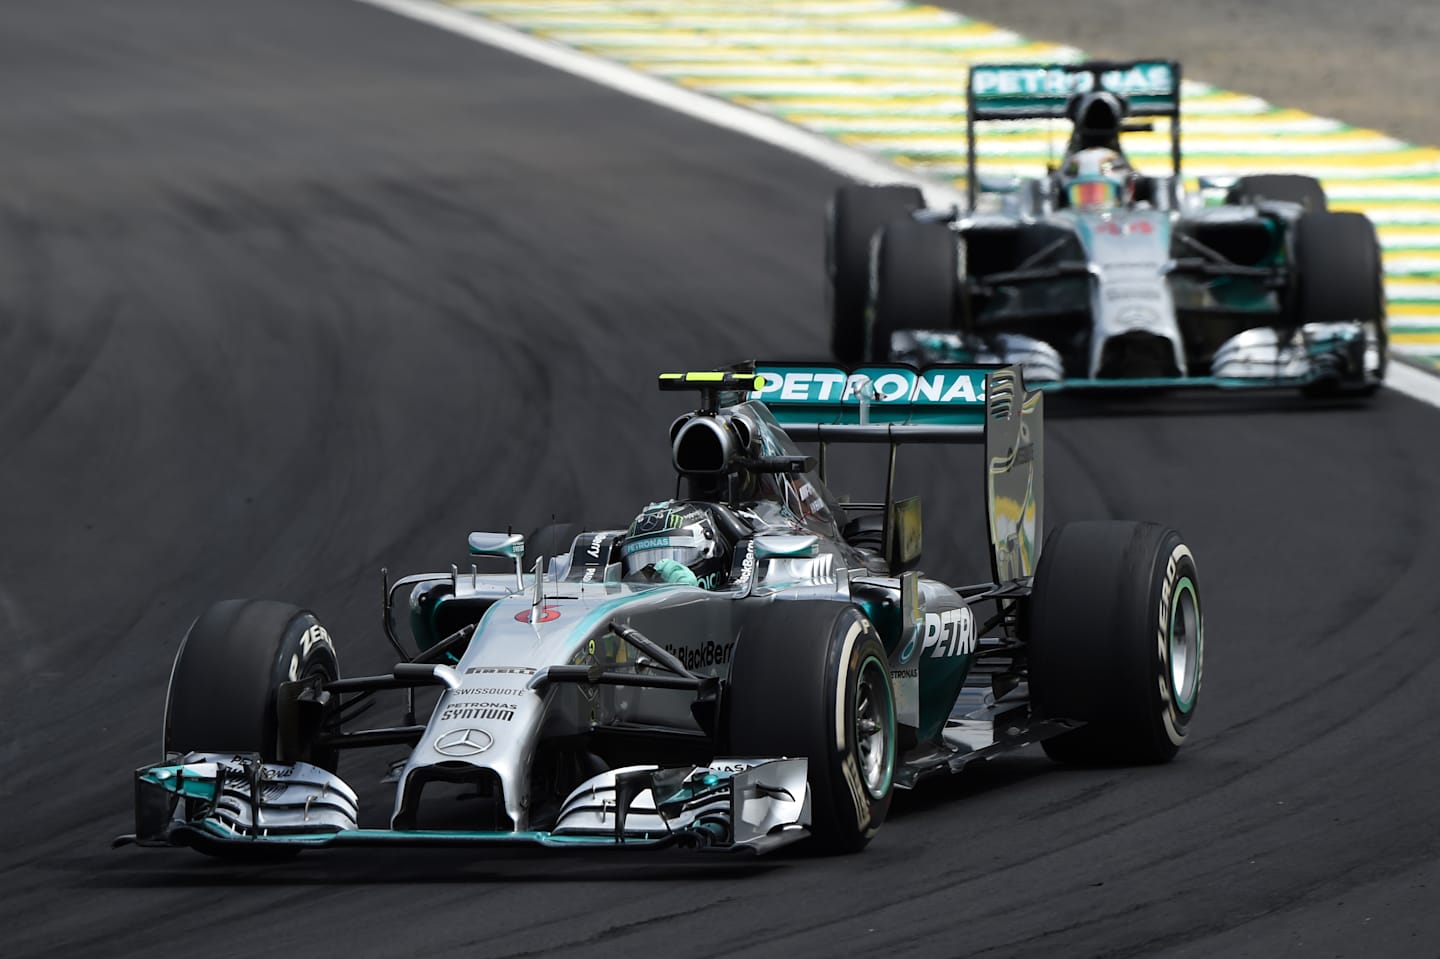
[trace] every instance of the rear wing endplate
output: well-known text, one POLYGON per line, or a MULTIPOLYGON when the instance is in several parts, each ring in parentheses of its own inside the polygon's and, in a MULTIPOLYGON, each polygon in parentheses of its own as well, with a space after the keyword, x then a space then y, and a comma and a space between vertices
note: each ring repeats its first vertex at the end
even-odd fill
POLYGON ((764 379, 746 397, 763 403, 792 439, 820 442, 822 479, 826 444, 833 442, 889 444, 890 460, 885 503, 887 522, 894 511, 895 450, 904 443, 971 443, 984 445, 984 478, 993 571, 997 584, 1033 576, 1043 530, 1043 399, 1040 391, 1026 391, 1019 367, 873 365, 849 368, 825 364, 756 363, 754 374, 764 379))

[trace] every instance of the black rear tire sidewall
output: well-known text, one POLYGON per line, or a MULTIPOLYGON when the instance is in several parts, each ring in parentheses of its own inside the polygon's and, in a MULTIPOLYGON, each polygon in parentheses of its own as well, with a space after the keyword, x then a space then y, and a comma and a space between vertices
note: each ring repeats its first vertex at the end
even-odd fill
POLYGON ((735 652, 725 696, 721 751, 726 755, 749 758, 807 757, 812 809, 812 848, 829 853, 854 853, 866 845, 882 825, 892 800, 896 749, 894 705, 885 652, 871 623, 859 610, 848 604, 804 600, 777 603, 743 631, 735 652), (885 774, 879 790, 868 789, 861 774, 855 711, 862 675, 869 674, 871 695, 883 696, 882 713, 887 715, 885 774))
POLYGON ((923 195, 919 189, 908 185, 889 185, 875 186, 851 184, 838 189, 827 207, 826 242, 827 293, 831 320, 831 347, 834 358, 843 364, 853 365, 863 361, 868 342, 865 322, 871 246, 875 233, 888 223, 906 218, 924 207, 923 195))
POLYGON ((1053 531, 1043 550, 1026 616, 1032 701, 1045 716, 1083 721, 1088 725, 1044 743, 1048 754, 1063 761, 1103 763, 1163 762, 1172 758, 1185 741, 1194 718, 1203 676, 1203 609, 1194 557, 1177 532, 1152 523, 1069 523, 1053 531), (1194 647, 1179 683, 1171 663, 1172 637, 1184 635, 1184 627, 1191 624, 1194 647), (1193 624, 1176 615, 1193 608, 1193 624))
POLYGON ((872 251, 871 278, 866 311, 869 360, 882 364, 890 360, 892 332, 907 329, 949 330, 960 328, 958 313, 958 237, 944 224, 901 220, 880 230, 872 251))

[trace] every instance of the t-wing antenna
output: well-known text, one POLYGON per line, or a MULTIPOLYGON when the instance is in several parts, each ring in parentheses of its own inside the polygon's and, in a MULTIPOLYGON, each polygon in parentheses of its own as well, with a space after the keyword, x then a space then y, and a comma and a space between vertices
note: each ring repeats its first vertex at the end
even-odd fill
POLYGON ((724 392, 748 393, 760 390, 764 385, 764 379, 753 373, 740 373, 716 371, 701 371, 681 373, 660 373, 659 386, 662 391, 700 390, 702 400, 701 412, 711 414, 718 412, 720 408, 720 394, 724 392))

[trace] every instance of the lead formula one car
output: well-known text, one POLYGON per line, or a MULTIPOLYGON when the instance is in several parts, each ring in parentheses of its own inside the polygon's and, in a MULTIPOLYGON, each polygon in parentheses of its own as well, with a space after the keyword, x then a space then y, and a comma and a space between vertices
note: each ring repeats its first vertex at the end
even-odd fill
POLYGON ((835 852, 861 849, 880 829, 895 789, 1037 741, 1057 761, 1157 763, 1172 758, 1188 736, 1202 679, 1203 629, 1196 563, 1178 533, 1159 524, 1091 521, 1057 527, 1043 544, 1042 403, 1014 368, 764 365, 753 371, 662 375, 662 389, 700 390, 700 406, 674 421, 668 442, 682 497, 650 504, 628 528, 581 531, 565 550, 526 566, 522 536, 473 532, 469 551, 514 566, 506 572, 429 572, 386 582, 383 624, 400 661, 382 675, 342 676, 336 640, 310 612, 277 601, 222 601, 195 619, 175 659, 166 702, 162 760, 135 771, 135 833, 117 842, 191 847, 213 855, 263 858, 346 844, 648 848, 668 846, 760 853, 800 839, 835 852), (919 500, 842 504, 826 486, 824 460, 831 443, 873 443, 889 452, 892 477, 900 443, 979 443, 984 459, 972 492, 988 512, 991 581, 952 586, 922 574, 919 500), (361 826, 358 792, 338 772, 345 750, 401 747, 387 823, 361 826), (407 696, 404 722, 364 728, 358 719, 377 694, 407 696), (409 643, 398 637, 396 597, 408 598, 409 643), (796 441, 818 441, 819 467, 796 441))
POLYGON ((1048 389, 1143 387, 1298 387, 1313 395, 1370 395, 1384 380, 1387 336, 1380 248, 1373 224, 1361 213, 1329 211, 1323 186, 1311 177, 1291 174, 1201 179, 1199 191, 1188 191, 1181 175, 1180 64, 1158 61, 976 66, 967 85, 967 209, 925 209, 919 189, 901 185, 842 187, 827 208, 827 258, 831 294, 833 353, 839 361, 970 361, 1020 364, 1030 383, 1048 389), (1042 177, 986 175, 978 169, 978 129, 1006 128, 993 142, 1024 151, 1055 120, 1072 125, 1063 155, 1042 177), (1171 171, 1142 177, 1121 148, 1126 133, 1152 130, 1157 118, 1169 125, 1171 171))

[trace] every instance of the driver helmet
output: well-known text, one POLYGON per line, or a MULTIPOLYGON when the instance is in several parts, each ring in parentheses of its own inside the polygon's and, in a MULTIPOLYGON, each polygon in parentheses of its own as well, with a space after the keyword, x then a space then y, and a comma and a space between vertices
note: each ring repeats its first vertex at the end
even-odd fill
POLYGON ((1076 151, 1065 160, 1059 175, 1060 184, 1068 206, 1078 210, 1102 210, 1130 204, 1134 198, 1135 172, 1126 159, 1114 149, 1096 147, 1076 151))
POLYGON ((621 549, 624 572, 628 576, 646 573, 653 576, 657 565, 681 564, 693 573, 701 587, 715 589, 728 568, 724 545, 709 513, 698 505, 668 501, 650 505, 636 517, 630 525, 621 549))

